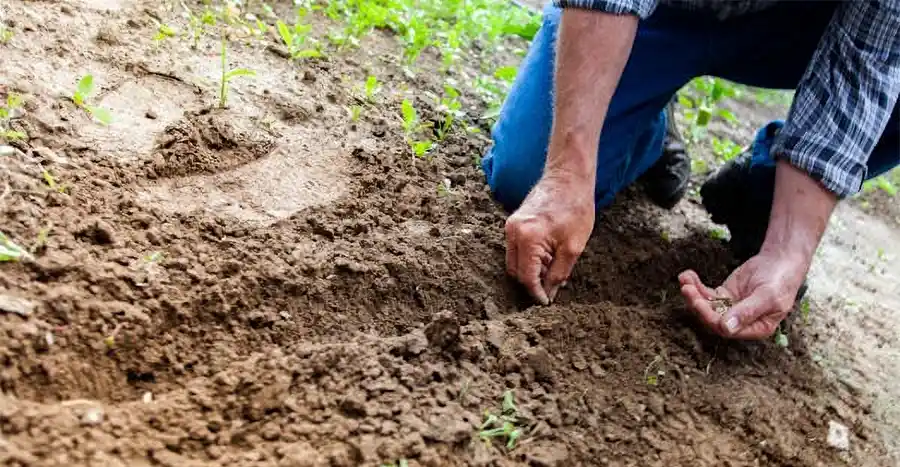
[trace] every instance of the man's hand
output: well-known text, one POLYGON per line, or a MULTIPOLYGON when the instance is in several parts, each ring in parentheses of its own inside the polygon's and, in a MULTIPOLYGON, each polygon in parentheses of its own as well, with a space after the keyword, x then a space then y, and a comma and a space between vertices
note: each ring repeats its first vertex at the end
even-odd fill
POLYGON ((779 324, 792 309, 797 293, 804 280, 807 269, 802 259, 764 253, 752 258, 735 270, 721 286, 714 290, 706 286, 694 271, 688 270, 679 275, 681 290, 690 307, 707 327, 723 337, 742 339, 763 339, 772 335, 779 324), (712 305, 716 299, 724 299, 733 305, 722 314, 712 305))
POLYGON ((554 300, 559 288, 569 277, 575 263, 582 252, 593 228, 595 208, 594 203, 594 186, 583 182, 578 182, 567 176, 556 176, 548 174, 535 186, 519 209, 506 221, 507 249, 507 271, 527 288, 530 294, 544 306, 554 300))
POLYGON ((837 200, 836 196, 806 174, 788 163, 782 161, 777 163, 774 199, 767 233, 761 251, 734 271, 723 285, 713 290, 705 286, 694 271, 685 271, 679 277, 682 293, 688 305, 710 329, 725 337, 748 339, 763 339, 772 335, 777 326, 792 308, 798 291, 803 282, 837 200), (734 305, 720 317, 713 309, 710 299, 726 298, 734 305))

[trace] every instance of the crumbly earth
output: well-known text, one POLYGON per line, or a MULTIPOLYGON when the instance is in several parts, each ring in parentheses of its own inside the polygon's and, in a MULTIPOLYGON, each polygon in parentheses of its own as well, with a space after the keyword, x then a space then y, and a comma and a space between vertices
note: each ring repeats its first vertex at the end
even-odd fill
MULTIPOLYGON (((29 135, 2 161, 2 232, 33 250, 34 260, 0 264, 0 458, 4 465, 339 466, 393 464, 405 459, 409 465, 733 465, 888 465, 870 396, 834 380, 811 359, 804 328, 793 329, 789 352, 771 343, 727 343, 705 333, 684 310, 675 276, 686 267, 720 281, 734 264, 722 245, 676 210, 677 228, 661 227, 660 213, 633 191, 604 213, 568 287, 554 306, 536 308, 504 273, 503 213, 491 200, 475 161, 489 143, 483 134, 454 133, 423 160, 411 157, 398 117, 401 94, 385 92, 352 123, 345 108, 357 102, 352 86, 374 73, 391 88, 405 83, 425 119, 439 118, 426 92, 440 94, 443 77, 426 69, 409 79, 396 63, 397 49, 392 35, 376 31, 360 49, 293 64, 264 44, 231 42, 230 66, 256 69, 257 76, 233 81, 227 109, 217 109, 218 41, 208 37, 193 51, 188 40, 152 42, 157 17, 178 24, 178 13, 142 0, 11 1, 4 5, 6 21, 17 34, 0 49, 0 95, 23 93, 28 104, 14 125, 29 135), (99 126, 67 98, 79 76, 92 72, 100 90, 93 103, 109 108, 116 121, 109 127, 99 126), (500 416, 505 391, 515 395, 517 444, 507 450, 506 438, 480 439, 486 409, 500 416), (825 443, 830 420, 850 427, 850 450, 841 452, 825 443), (47 170, 60 188, 50 190, 41 171, 47 170)), ((485 110, 478 100, 463 97, 474 116, 485 110)))

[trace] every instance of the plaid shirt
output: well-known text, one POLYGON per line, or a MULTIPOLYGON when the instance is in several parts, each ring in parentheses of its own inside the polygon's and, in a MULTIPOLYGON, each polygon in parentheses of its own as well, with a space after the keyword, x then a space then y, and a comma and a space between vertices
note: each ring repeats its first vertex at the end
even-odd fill
MULTIPOLYGON (((888 122, 900 94, 900 0, 850 0, 842 2, 825 32, 795 93, 794 101, 784 126, 776 138, 773 149, 776 155, 805 171, 842 199, 858 192, 867 173, 866 163, 888 122)), ((660 2, 674 7, 712 11, 723 19, 768 8, 780 0, 553 0, 556 6, 591 9, 617 14, 632 14, 644 18, 650 16, 660 2)))

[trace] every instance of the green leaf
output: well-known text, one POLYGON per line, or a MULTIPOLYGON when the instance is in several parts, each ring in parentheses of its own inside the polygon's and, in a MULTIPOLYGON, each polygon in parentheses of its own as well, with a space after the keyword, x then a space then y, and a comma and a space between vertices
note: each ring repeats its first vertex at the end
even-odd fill
POLYGON ((686 96, 682 94, 678 94, 677 99, 678 97, 678 102, 681 106, 685 108, 690 109, 694 107, 693 101, 689 98, 686 96))
POLYGON ((24 103, 24 99, 21 95, 14 93, 10 93, 7 97, 7 106, 10 110, 18 108, 24 103))
POLYGON ((707 126, 710 120, 711 114, 711 108, 703 106, 697 111, 696 118, 695 122, 697 126, 703 127, 707 126))
POLYGON ((518 410, 515 404, 514 395, 513 390, 508 390, 503 393, 502 411, 504 415, 515 414, 518 410))
POLYGON ((365 85, 365 93, 368 98, 373 97, 377 89, 378 85, 378 81, 376 76, 370 74, 367 78, 365 85))
POLYGON ((287 25, 282 21, 278 19, 276 26, 280 36, 285 44, 289 49, 289 50, 293 49, 293 35, 287 25))
POLYGON ((416 111, 412 104, 408 99, 404 99, 401 104, 401 112, 404 123, 404 127, 408 133, 413 130, 418 118, 416 111))
POLYGON ((23 258, 29 258, 30 256, 27 251, 8 238, 4 233, 0 232, 0 262, 17 261, 23 258))
POLYGON ((94 118, 102 124, 107 126, 111 124, 113 120, 111 113, 106 109, 102 107, 90 107, 90 106, 86 108, 91 114, 94 118))
POLYGON ((517 68, 510 66, 504 66, 496 70, 494 76, 499 79, 509 82, 513 82, 517 74, 517 68))
POLYGON ((896 196, 898 192, 897 188, 885 177, 880 176, 875 179, 877 186, 885 192, 892 197, 896 196))
POLYGON ((55 179, 52 175, 48 170, 44 169, 42 172, 42 176, 45 181, 51 190, 56 190, 57 186, 55 179))
POLYGON ((12 130, 7 130, 0 133, 0 136, 8 141, 13 141, 22 140, 27 138, 27 134, 23 132, 12 130))
POLYGON ((721 118, 732 123, 737 123, 738 120, 734 114, 730 111, 726 109, 720 109, 715 113, 721 118))
POLYGON ((784 348, 788 347, 789 343, 787 335, 785 334, 779 329, 776 332, 774 340, 776 345, 784 348))
POLYGON ((648 385, 654 386, 658 385, 658 379, 657 375, 653 374, 646 376, 646 381, 648 385))
POLYGON ((295 53, 295 54, 291 56, 295 59, 314 58, 318 58, 324 56, 319 50, 313 49, 306 49, 295 53))
POLYGON ((427 140, 423 141, 420 141, 413 143, 413 150, 414 154, 418 157, 422 157, 431 149, 433 145, 432 141, 427 140))
POLYGON ((256 72, 252 70, 241 68, 235 69, 228 72, 225 76, 226 81, 238 76, 255 76, 256 72))
POLYGON ((81 96, 80 102, 75 102, 80 105, 83 105, 83 100, 93 93, 94 89, 94 83, 92 75, 88 74, 81 78, 77 85, 76 100, 79 95, 81 96))

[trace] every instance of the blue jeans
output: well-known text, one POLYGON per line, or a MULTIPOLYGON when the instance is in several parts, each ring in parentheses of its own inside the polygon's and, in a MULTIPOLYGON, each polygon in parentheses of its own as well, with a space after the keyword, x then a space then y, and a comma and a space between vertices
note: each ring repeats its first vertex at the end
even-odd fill
MULTIPOLYGON (((835 2, 785 2, 769 10, 723 21, 701 12, 691 12, 660 6, 652 16, 640 23, 631 54, 610 104, 599 142, 595 197, 598 209, 609 205, 617 193, 635 181, 661 157, 666 125, 665 107, 676 91, 695 77, 710 75, 753 86, 781 89, 795 89, 835 8, 835 2)), ((483 159, 482 166, 495 198, 509 211, 516 209, 540 177, 543 169, 552 123, 552 97, 556 38, 562 10, 548 4, 544 11, 542 27, 533 42, 492 131, 493 144, 483 159)), ((868 161, 868 177, 874 177, 897 165, 900 160, 900 118, 896 108, 887 128, 868 161)), ((753 164, 773 164, 768 149, 772 141, 758 141, 753 164)))

